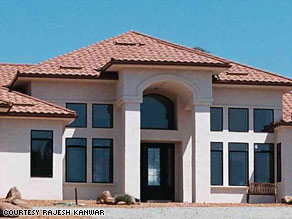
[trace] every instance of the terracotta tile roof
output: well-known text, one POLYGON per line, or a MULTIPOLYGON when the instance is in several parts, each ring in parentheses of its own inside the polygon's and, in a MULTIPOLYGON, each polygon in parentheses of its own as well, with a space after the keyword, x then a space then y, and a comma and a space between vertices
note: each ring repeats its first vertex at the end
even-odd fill
POLYGON ((283 85, 292 85, 291 79, 262 70, 232 61, 197 50, 178 45, 140 33, 134 31, 130 31, 125 33, 97 43, 85 47, 40 63, 28 68, 20 69, 19 75, 24 76, 43 76, 47 75, 62 76, 75 76, 94 77, 98 78, 100 74, 99 70, 113 62, 149 63, 160 64, 164 63, 181 65, 185 64, 190 65, 219 65, 224 66, 228 63, 231 67, 217 76, 213 83, 227 83, 260 84, 283 85))
POLYGON ((15 76, 18 70, 20 71, 24 71, 28 69, 28 68, 33 65, 27 64, 20 64, 4 63, 0 63, 0 86, 4 86, 8 85, 15 76))
POLYGON ((216 83, 247 84, 260 84, 265 85, 263 84, 270 85, 285 85, 292 86, 292 79, 279 75, 269 72, 252 67, 237 63, 233 62, 230 62, 231 67, 225 71, 219 74, 216 78, 216 83))
POLYGON ((195 50, 170 43, 132 31, 128 32, 100 42, 88 46, 77 50, 40 63, 27 69, 19 71, 23 74, 67 75, 75 75, 92 76, 99 77, 99 70, 112 60, 119 61, 146 62, 153 62, 174 63, 194 65, 221 65, 226 67, 226 64, 217 59, 214 59, 203 54, 198 54, 195 50))
MULTIPOLYGON (((219 74, 214 79, 214 83, 243 84, 278 85, 285 85, 292 86, 292 80, 283 76, 232 61, 195 49, 188 48, 165 41, 143 34, 132 31, 108 39, 51 59, 35 65, 7 64, 0 64, 0 85, 7 85, 13 78, 18 79, 15 75, 18 70, 18 76, 37 76, 41 77, 48 76, 76 77, 74 76, 82 77, 101 78, 99 70, 112 62, 125 62, 164 63, 172 64, 207 65, 217 65, 226 67, 226 62, 231 67, 219 74)), ((288 119, 290 111, 286 111, 283 116, 288 119)), ((284 108, 289 105, 286 100, 284 108)), ((284 96, 284 102, 286 97, 284 96)))
POLYGON ((196 50, 200 53, 207 55, 210 57, 216 58, 222 61, 223 62, 229 62, 229 63, 231 67, 216 76, 214 82, 217 83, 240 84, 254 84, 281 85, 285 85, 292 86, 292 79, 273 73, 253 67, 233 61, 229 60, 207 53, 203 52, 199 50, 195 49, 196 50))
POLYGON ((14 91, 12 91, 7 88, 2 87, 0 90, 0 100, 1 104, 9 106, 10 110, 6 113, 0 113, 0 115, 9 116, 18 115, 16 116, 21 116, 26 115, 24 116, 57 117, 62 117, 75 118, 75 112, 59 106, 49 103, 27 95, 14 91))
POLYGON ((283 95, 283 120, 286 122, 291 122, 292 120, 292 93, 290 92, 289 92, 283 95))

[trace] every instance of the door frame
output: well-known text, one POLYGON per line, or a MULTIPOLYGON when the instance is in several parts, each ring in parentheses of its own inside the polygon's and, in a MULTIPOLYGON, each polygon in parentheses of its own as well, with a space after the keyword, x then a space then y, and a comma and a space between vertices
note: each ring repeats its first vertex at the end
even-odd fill
MULTIPOLYGON (((140 168, 140 180, 141 180, 140 184, 141 200, 143 200, 143 182, 142 184, 143 176, 143 170, 146 171, 148 170, 143 169, 147 167, 143 167, 142 163, 144 159, 142 157, 146 155, 144 153, 143 155, 143 150, 142 150, 145 145, 153 146, 153 148, 162 148, 167 146, 172 148, 172 154, 170 158, 172 159, 172 176, 173 176, 171 181, 172 185, 171 191, 172 193, 172 199, 169 201, 175 201, 175 143, 156 142, 141 142, 141 146, 140 144, 141 149, 140 168)), ((164 201, 162 200, 157 200, 160 201, 164 201)), ((151 200, 150 198, 149 200, 151 200)), ((153 200, 155 200, 154 198, 153 200)))

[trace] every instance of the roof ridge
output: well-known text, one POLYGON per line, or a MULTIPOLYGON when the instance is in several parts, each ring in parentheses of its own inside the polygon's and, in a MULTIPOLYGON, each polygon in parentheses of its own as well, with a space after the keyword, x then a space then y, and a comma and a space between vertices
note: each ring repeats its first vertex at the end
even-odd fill
POLYGON ((0 61, 0 67, 2 65, 6 65, 19 66, 32 66, 36 64, 21 63, 1 63, 0 61))
POLYGON ((46 63, 46 62, 54 60, 62 56, 70 55, 71 54, 75 52, 79 51, 83 49, 88 48, 95 45, 103 42, 108 41, 121 36, 128 33, 132 32, 133 31, 129 31, 122 33, 111 37, 103 40, 99 41, 96 42, 82 47, 68 52, 54 57, 43 61, 38 63, 33 66, 33 67, 46 63))
MULTIPOLYGON (((219 57, 208 57, 209 54, 205 53, 198 54, 197 52, 198 50, 193 49, 186 46, 184 46, 174 43, 171 42, 166 40, 161 40, 163 39, 158 38, 142 33, 132 30, 130 31, 128 31, 145 37, 147 37, 157 41, 160 41, 160 43, 166 44, 168 45, 176 48, 181 49, 194 53, 198 55, 202 55, 206 57, 214 59, 219 59, 216 61, 220 61, 222 62, 221 58, 219 57)), ((230 63, 229 62, 229 60, 225 59, 224 58, 224 62, 230 63)))
POLYGON ((51 106, 57 108, 61 110, 68 111, 66 112, 73 113, 74 115, 76 114, 75 111, 67 109, 67 108, 59 106, 55 104, 39 99, 26 94, 21 93, 17 91, 9 89, 5 87, 1 87, 0 89, 4 89, 8 91, 8 92, 12 92, 24 97, 40 102, 51 106))

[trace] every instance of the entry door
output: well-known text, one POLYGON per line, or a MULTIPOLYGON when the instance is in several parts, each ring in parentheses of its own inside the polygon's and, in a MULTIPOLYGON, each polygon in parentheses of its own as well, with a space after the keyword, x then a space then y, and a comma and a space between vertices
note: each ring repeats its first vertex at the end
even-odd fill
POLYGON ((158 201, 174 201, 174 144, 154 143, 142 143, 141 146, 141 201, 155 200, 158 201))

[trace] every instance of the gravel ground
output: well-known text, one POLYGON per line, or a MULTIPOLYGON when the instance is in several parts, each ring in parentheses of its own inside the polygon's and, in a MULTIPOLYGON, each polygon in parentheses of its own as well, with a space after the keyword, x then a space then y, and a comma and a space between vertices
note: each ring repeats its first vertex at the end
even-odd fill
MULTIPOLYGON (((19 217, 27 219, 36 218, 42 219, 57 218, 93 218, 91 217, 73 217, 72 213, 74 209, 85 210, 90 209, 99 210, 103 210, 106 216, 96 217, 94 218, 132 218, 139 219, 148 218, 152 219, 167 218, 181 218, 186 219, 190 218, 195 219, 211 219, 222 218, 227 219, 231 218, 242 219, 247 219, 249 218, 254 219, 265 218, 278 219, 292 218, 292 205, 276 203, 264 204, 248 204, 244 203, 232 204, 208 204, 186 203, 142 203, 139 205, 124 205, 120 206, 114 205, 97 205, 94 200, 80 200, 79 203, 81 203, 85 206, 66 206, 54 205, 60 201, 47 201, 25 200, 29 206, 35 209, 49 209, 53 211, 63 209, 71 209, 71 216, 63 217, 46 216, 42 215, 38 217, 29 216, 19 217)), ((75 201, 69 200, 67 201, 61 201, 62 202, 71 203, 75 201)))
POLYGON ((286 207, 279 208, 277 207, 213 207, 167 207, 163 208, 138 208, 134 209, 120 208, 105 208, 105 217, 98 217, 101 218, 111 218, 118 219, 116 218, 145 219, 151 218, 154 219, 165 218, 169 219, 173 218, 194 219, 223 219, 221 218, 228 219, 279 219, 292 218, 292 208, 286 207))
MULTIPOLYGON (((104 216, 93 217, 95 218, 118 219, 124 218, 131 219, 157 219, 164 218, 171 219, 175 218, 192 219, 248 219, 288 219, 292 218, 292 207, 161 207, 149 208, 145 207, 141 208, 121 208, 117 207, 103 208, 99 207, 93 208, 84 207, 77 209, 88 210, 88 209, 103 210, 104 212, 104 216)), ((49 209, 53 210, 60 209, 65 209, 58 207, 35 207, 32 209, 49 209)), ((72 217, 40 217, 43 218, 75 218, 71 216, 72 217)), ((75 208, 64 208, 67 209, 71 209, 72 212, 75 208)), ((80 218, 93 218, 91 217, 77 217, 80 218)), ((20 217, 23 218, 31 218, 29 217, 20 217)))

